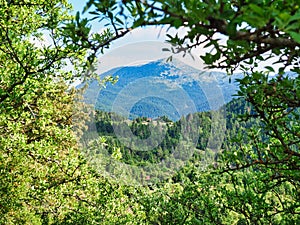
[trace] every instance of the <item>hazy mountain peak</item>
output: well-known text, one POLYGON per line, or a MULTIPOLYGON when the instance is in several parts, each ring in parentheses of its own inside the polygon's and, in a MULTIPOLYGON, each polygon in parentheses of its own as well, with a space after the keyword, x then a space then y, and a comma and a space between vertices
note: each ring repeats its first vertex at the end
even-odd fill
POLYGON ((143 116, 153 118, 160 116, 167 116, 174 120, 178 120, 181 116, 198 111, 207 111, 218 108, 232 99, 232 95, 235 94, 237 87, 235 83, 229 83, 225 73, 206 71, 202 71, 186 64, 178 59, 174 58, 171 62, 164 59, 162 59, 141 64, 121 67, 113 69, 99 76, 111 75, 120 77, 118 81, 115 85, 110 84, 104 89, 96 88, 96 85, 90 85, 90 89, 87 91, 86 98, 88 102, 92 102, 91 99, 94 99, 95 108, 101 110, 125 114, 129 117, 143 116))

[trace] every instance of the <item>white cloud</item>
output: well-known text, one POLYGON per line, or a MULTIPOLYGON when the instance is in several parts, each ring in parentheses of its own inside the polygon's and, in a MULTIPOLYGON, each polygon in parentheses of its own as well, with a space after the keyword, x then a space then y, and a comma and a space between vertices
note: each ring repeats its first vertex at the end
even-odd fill
POLYGON ((44 31, 41 37, 39 37, 31 36, 29 39, 30 42, 35 46, 39 48, 43 48, 49 46, 50 46, 54 43, 53 42, 49 35, 46 31, 44 31))
POLYGON ((106 50, 104 54, 99 59, 98 73, 102 73, 116 67, 119 67, 129 65, 136 65, 145 63, 172 56, 189 65, 198 69, 203 70, 204 68, 203 61, 199 57, 199 52, 201 52, 201 49, 196 49, 192 51, 192 56, 187 54, 184 58, 183 53, 177 54, 173 54, 167 51, 162 51, 163 48, 171 48, 170 44, 166 43, 166 33, 173 35, 177 32, 180 37, 186 33, 186 29, 179 29, 178 31, 174 29, 169 29, 165 26, 149 26, 135 29, 125 36, 112 43, 110 49, 106 50))
POLYGON ((157 41, 142 41, 144 42, 138 41, 140 42, 132 42, 128 44, 118 47, 113 48, 107 53, 100 57, 99 60, 98 73, 102 73, 109 70, 113 68, 130 65, 136 65, 145 63, 163 58, 169 57, 169 53, 163 52, 162 48, 169 46, 163 42, 157 41))

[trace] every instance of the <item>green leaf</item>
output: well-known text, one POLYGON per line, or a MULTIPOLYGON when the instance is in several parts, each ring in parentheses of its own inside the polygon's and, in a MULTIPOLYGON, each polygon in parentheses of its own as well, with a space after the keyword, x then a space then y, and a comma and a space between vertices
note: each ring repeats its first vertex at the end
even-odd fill
POLYGON ((291 36, 296 42, 300 43, 300 34, 295 32, 289 32, 291 36))
POLYGON ((80 17, 80 13, 77 11, 75 18, 77 23, 79 23, 80 17))
POLYGON ((236 30, 237 32, 236 28, 237 24, 233 22, 231 24, 230 22, 228 26, 227 27, 227 31, 230 37, 231 36, 235 36, 236 34, 236 30))
POLYGON ((251 10, 260 16, 263 17, 265 16, 264 10, 259 6, 254 4, 250 4, 249 7, 251 10))
POLYGON ((175 28, 180 28, 178 27, 182 26, 182 20, 180 19, 176 19, 173 23, 173 24, 175 28))
POLYGON ((94 4, 94 0, 89 0, 86 4, 82 12, 83 13, 84 13, 94 4))
POLYGON ((120 18, 116 17, 115 18, 115 19, 119 24, 124 25, 124 23, 120 18))
POLYGON ((271 72, 275 72, 273 67, 269 66, 264 67, 271 72))
POLYGON ((110 11, 107 12, 109 18, 112 20, 114 16, 112 12, 110 11))
POLYGON ((296 14, 290 17, 288 21, 289 23, 294 21, 298 21, 299 23, 300 17, 300 9, 299 9, 296 14))

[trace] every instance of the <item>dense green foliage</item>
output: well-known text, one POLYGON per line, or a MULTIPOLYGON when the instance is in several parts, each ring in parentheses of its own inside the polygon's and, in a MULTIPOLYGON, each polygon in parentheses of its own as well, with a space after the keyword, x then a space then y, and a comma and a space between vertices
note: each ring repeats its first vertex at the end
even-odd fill
MULTIPOLYGON (((300 172, 299 131, 300 81, 298 65, 299 49, 300 10, 298 1, 195 1, 191 0, 177 1, 172 0, 162 1, 103 1, 89 0, 85 11, 90 10, 96 19, 107 19, 111 26, 101 34, 92 32, 87 19, 80 19, 79 12, 75 17, 71 16, 66 1, 8 1, 2 0, 0 10, 0 163, 0 224, 300 224, 300 172), (102 131, 100 139, 85 144, 94 144, 88 151, 108 150, 111 167, 122 172, 120 167, 114 167, 119 161, 134 165, 150 160, 152 164, 171 155, 172 149, 175 145, 185 150, 184 141, 178 142, 178 125, 199 116, 203 126, 188 127, 199 131, 197 149, 207 150, 206 140, 211 136, 207 131, 214 126, 220 133, 219 138, 209 143, 210 150, 218 150, 217 157, 213 157, 213 163, 203 168, 203 163, 212 153, 196 155, 185 161, 180 170, 162 182, 136 187, 124 184, 104 174, 103 166, 94 167, 93 161, 84 157, 79 140, 85 126, 84 122, 90 112, 85 112, 83 103, 76 101, 78 93, 69 86, 75 77, 88 78, 93 72, 92 65, 98 52, 109 46, 110 42, 125 35, 132 29, 140 26, 162 24, 176 28, 185 27, 189 29, 184 36, 168 36, 171 43, 176 44, 174 51, 188 51, 199 45, 213 46, 214 50, 201 56, 207 65, 231 69, 240 65, 245 77, 239 80, 240 88, 238 95, 247 101, 246 105, 236 100, 227 105, 227 131, 223 135, 221 127, 209 120, 214 112, 191 115, 174 124, 166 118, 160 123, 168 129, 165 140, 153 154, 126 151, 112 134, 111 125, 105 114, 98 114, 97 126, 102 131), (259 63, 273 57, 282 64, 278 71, 269 66, 264 72, 257 68, 259 63), (225 44, 217 40, 219 33, 227 37, 225 44), (288 68, 295 71, 295 75, 283 73, 288 68), (270 77, 273 70, 279 74, 270 77), (242 117, 237 117, 236 113, 242 113, 242 117)), ((143 119, 138 119, 130 124, 132 132, 147 140, 151 124, 143 119)))
MULTIPOLYGON (((72 18, 68 12, 69 7, 66 1, 41 1, 0 1, 0 74, 0 220, 0 224, 89 224, 99 221, 105 222, 112 214, 127 217, 119 207, 121 202, 118 198, 126 202, 126 197, 122 190, 91 170, 78 149, 77 133, 82 129, 84 120, 87 116, 81 108, 82 104, 76 103, 77 93, 68 86, 73 78, 81 75, 89 63, 85 59, 89 54, 85 49, 69 43, 69 37, 63 28, 72 18), (72 61, 72 70, 65 65, 72 61)), ((115 219, 109 219, 110 223, 115 219)))
MULTIPOLYGON (((175 224, 204 224, 208 223, 215 224, 247 224, 249 220, 253 223, 290 224, 300 220, 297 216, 298 204, 297 190, 293 183, 284 181, 279 183, 275 178, 273 182, 265 182, 270 178, 272 170, 268 171, 266 167, 257 167, 249 169, 240 169, 236 172, 225 172, 223 163, 233 163, 229 160, 231 156, 240 159, 237 154, 243 154, 237 150, 241 146, 252 146, 253 138, 247 134, 247 130, 262 126, 260 119, 254 117, 250 120, 246 120, 242 115, 255 116, 256 112, 250 104, 241 99, 236 99, 226 105, 226 130, 225 139, 217 154, 209 155, 214 151, 209 151, 205 145, 208 141, 210 134, 212 122, 211 112, 197 113, 186 117, 177 122, 173 122, 166 119, 168 126, 168 131, 160 147, 160 152, 155 149, 149 152, 137 152, 123 145, 117 138, 113 132, 113 113, 97 112, 97 128, 101 140, 106 140, 107 145, 98 146, 94 152, 95 144, 89 147, 87 154, 94 159, 96 165, 101 163, 100 155, 106 152, 113 158, 127 164, 136 165, 142 162, 154 164, 162 158, 154 159, 161 156, 170 157, 170 150, 178 143, 181 133, 176 131, 180 123, 188 118, 198 118, 201 123, 193 123, 199 131, 199 139, 197 147, 202 151, 195 151, 193 156, 184 162, 186 164, 179 171, 172 175, 171 179, 157 184, 151 174, 148 178, 150 180, 144 180, 152 190, 138 197, 133 195, 132 198, 137 200, 143 207, 146 218, 145 223, 166 224, 170 223, 175 224), (116 157, 115 149, 119 149, 119 157, 116 157), (289 213, 285 213, 283 209, 288 209, 294 216, 289 213), (209 167, 204 167, 203 160, 207 163, 209 167)), ((161 126, 155 122, 146 118, 138 118, 131 122, 123 118, 131 128, 140 138, 144 138, 148 126, 161 126)), ((259 152, 254 151, 252 154, 244 153, 246 158, 241 163, 245 161, 251 162, 254 157, 259 157, 259 152)), ((255 137, 266 142, 271 140, 262 132, 255 137)), ((109 173, 115 173, 111 169, 115 167, 105 167, 109 173)), ((235 168, 237 164, 230 164, 230 168, 235 168)), ((143 171, 143 175, 147 175, 147 171, 143 171)), ((187 146, 181 146, 182 151, 187 146)), ((141 189, 147 190, 145 187, 141 189)))
MULTIPOLYGON (((219 157, 219 168, 213 172, 226 177, 224 183, 231 183, 229 190, 222 188, 223 197, 222 204, 225 208, 234 211, 243 217, 239 223, 299 223, 299 187, 300 183, 299 174, 300 159, 299 146, 299 132, 300 128, 299 119, 300 94, 299 83, 300 78, 298 65, 300 45, 299 33, 300 29, 300 10, 298 1, 189 1, 160 0, 148 1, 123 1, 119 4, 114 1, 103 1, 89 0, 85 9, 99 19, 108 20, 107 28, 116 33, 120 30, 130 30, 141 26, 154 25, 164 25, 172 29, 182 29, 174 35, 167 34, 168 41, 174 46, 169 51, 174 54, 181 52, 190 53, 192 49, 199 46, 205 49, 200 56, 209 68, 226 68, 229 73, 238 68, 244 72, 244 78, 239 79, 240 87, 238 94, 253 106, 254 113, 250 113, 253 109, 245 110, 243 118, 247 121, 257 118, 261 123, 236 131, 232 147, 225 149, 219 157), (260 64, 266 61, 270 64, 261 69, 260 64), (271 63, 278 63, 277 69, 271 63), (289 70, 294 72, 285 74, 289 70)), ((217 222, 212 219, 211 223, 233 223, 221 220, 217 222)), ((216 220, 219 217, 214 213, 216 220)))
MULTIPOLYGON (((112 112, 96 111, 95 121, 92 121, 87 130, 82 137, 82 141, 88 145, 89 141, 95 138, 94 125, 96 126, 97 134, 106 144, 106 151, 111 155, 115 148, 119 148, 121 155, 121 161, 125 163, 137 165, 146 163, 153 164, 157 163, 169 157, 173 153, 180 143, 180 151, 184 152, 192 148, 198 153, 207 151, 207 147, 212 147, 211 151, 219 151, 218 144, 211 141, 208 143, 211 136, 215 138, 221 136, 226 137, 227 142, 222 142, 222 148, 232 143, 230 142, 236 135, 239 127, 247 128, 258 122, 252 119, 251 124, 241 121, 237 122, 238 116, 245 111, 245 104, 242 99, 237 99, 222 107, 218 112, 214 111, 206 112, 200 112, 183 116, 177 121, 172 121, 166 116, 159 117, 155 119, 144 117, 139 117, 133 120, 130 120, 112 112), (148 151, 147 146, 141 147, 141 149, 137 149, 134 142, 130 140, 125 141, 116 135, 115 130, 120 126, 128 126, 133 134, 142 140, 151 137, 153 141, 158 140, 157 136, 163 136, 161 142, 153 144, 156 147, 148 151), (214 134, 212 136, 212 126, 221 127, 222 121, 211 121, 214 119, 212 114, 223 112, 226 111, 226 128, 224 135, 222 129, 217 129, 213 130, 214 134), (182 129, 188 129, 188 133, 196 133, 196 140, 194 145, 187 140, 181 143, 181 140, 184 139, 182 129), (189 120, 188 127, 183 127, 184 123, 186 125, 189 120), (129 143, 130 141, 131 145, 127 146, 123 143, 129 143)), ((242 143, 248 143, 245 138, 242 143)), ((229 146, 225 148, 231 148, 229 146)))

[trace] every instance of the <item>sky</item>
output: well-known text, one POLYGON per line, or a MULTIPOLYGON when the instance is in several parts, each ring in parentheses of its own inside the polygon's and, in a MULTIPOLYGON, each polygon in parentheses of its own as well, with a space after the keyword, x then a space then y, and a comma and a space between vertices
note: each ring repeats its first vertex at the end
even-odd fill
MULTIPOLYGON (((158 27, 152 26, 150 27, 139 28, 135 29, 125 36, 113 42, 109 49, 105 50, 103 55, 99 56, 99 64, 98 68, 100 73, 104 72, 112 68, 129 65, 134 65, 169 57, 171 53, 162 52, 162 48, 171 48, 165 41, 167 31, 167 27, 158 27)), ((204 54, 204 50, 199 47, 192 50, 193 57, 182 57, 182 55, 172 55, 176 58, 193 67, 202 71, 206 70, 202 60, 201 60, 199 56, 204 54)), ((68 0, 73 6, 74 10, 74 14, 78 11, 82 12, 86 2, 86 0, 68 0)), ((92 24, 93 32, 101 32, 105 27, 95 20, 92 24)), ((273 61, 261 62, 259 66, 259 70, 271 64, 276 60, 271 60, 273 61)), ((183 29, 178 31, 174 29, 171 29, 167 32, 172 35, 178 32, 179 34, 185 34, 183 29)), ((277 69, 281 66, 277 64, 272 66, 277 69)), ((221 40, 226 41, 225 37, 220 36, 221 40)), ((213 69, 216 70, 226 72, 223 70, 213 69)), ((87 12, 84 16, 88 16, 87 12)), ((240 72, 239 70, 234 72, 240 72)))
MULTIPOLYGON (((112 48, 117 47, 130 43, 142 41, 158 41, 163 42, 164 40, 163 34, 164 34, 166 29, 165 28, 162 32, 161 28, 150 27, 146 28, 140 28, 135 30, 131 32, 123 38, 120 39, 114 42, 112 48), (159 34, 162 33, 161 35, 159 34)), ((69 0, 69 2, 73 5, 74 11, 74 15, 77 11, 82 12, 85 5, 86 0, 69 0)), ((92 28, 94 32, 98 32, 105 28, 99 22, 95 20, 92 24, 92 28)), ((89 14, 85 12, 84 16, 89 16, 89 14)))
MULTIPOLYGON (((161 30, 161 28, 155 27, 149 27, 147 28, 139 28, 134 30, 124 37, 115 41, 112 45, 110 49, 108 51, 118 47, 123 46, 127 44, 139 42, 144 41, 155 41, 164 42, 164 37, 163 37, 166 29, 161 30), (159 34, 162 33, 161 35, 159 34)), ((69 1, 73 6, 74 10, 74 14, 78 11, 82 12, 83 9, 86 1, 82 0, 69 0, 69 1)), ((92 28, 93 32, 99 32, 105 28, 105 27, 101 25, 98 21, 95 20, 92 24, 92 28)), ((84 16, 89 16, 88 13, 85 13, 84 16)))
MULTIPOLYGON (((98 72, 102 73, 112 68, 129 65, 136 65, 146 63, 150 61, 153 61, 171 56, 171 53, 169 52, 162 51, 163 48, 170 48, 171 46, 165 42, 166 35, 167 31, 167 27, 158 27, 153 26, 149 27, 139 28, 135 29, 125 36, 113 42, 109 49, 104 51, 103 55, 99 57, 99 61, 98 72)), ((193 57, 187 55, 186 57, 182 57, 182 54, 174 55, 172 56, 178 59, 189 65, 198 69, 203 70, 204 68, 203 62, 201 61, 199 57, 201 49, 197 48, 199 49, 194 49, 192 53, 193 57)), ((73 6, 74 10, 74 14, 78 11, 82 12, 86 1, 74 0, 68 0, 73 6)), ((93 32, 99 32, 104 28, 99 22, 95 21, 92 24, 93 32)), ((173 30, 169 30, 168 33, 175 34, 175 29, 173 30)), ((185 30, 179 30, 178 33, 183 33, 185 30)))

